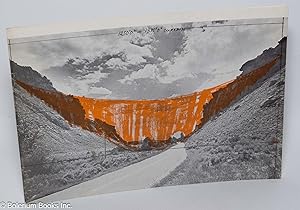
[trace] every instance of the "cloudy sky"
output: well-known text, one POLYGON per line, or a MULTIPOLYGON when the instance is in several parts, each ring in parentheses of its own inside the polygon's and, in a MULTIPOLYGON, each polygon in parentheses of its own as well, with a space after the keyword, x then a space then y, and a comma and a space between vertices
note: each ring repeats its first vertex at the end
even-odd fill
POLYGON ((56 89, 68 94, 99 98, 126 99, 153 99, 169 97, 190 93, 222 83, 235 78, 240 73, 239 68, 248 60, 254 58, 267 48, 276 46, 281 37, 281 19, 254 19, 250 20, 220 21, 178 24, 159 26, 139 27, 123 29, 105 30, 62 35, 61 38, 45 37, 40 37, 36 40, 28 42, 15 42, 11 47, 12 59, 20 65, 30 66, 50 79, 56 89), (128 30, 134 30, 133 34, 120 36, 119 31, 128 30), (170 30, 178 28, 183 30, 170 30))

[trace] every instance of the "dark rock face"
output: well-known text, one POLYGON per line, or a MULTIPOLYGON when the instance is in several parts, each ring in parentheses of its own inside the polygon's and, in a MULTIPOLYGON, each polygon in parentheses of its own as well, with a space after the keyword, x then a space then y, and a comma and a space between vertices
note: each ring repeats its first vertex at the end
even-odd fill
POLYGON ((247 74, 256 69, 275 59, 279 57, 281 57, 281 59, 280 61, 282 66, 285 66, 286 62, 286 53, 287 41, 287 37, 284 37, 279 41, 277 46, 273 48, 266 49, 262 54, 251 60, 250 60, 241 66, 240 71, 242 71, 242 75, 247 74))
MULTIPOLYGON (((250 92, 252 88, 256 86, 260 79, 266 76, 279 61, 279 59, 275 59, 270 62, 259 68, 252 71, 247 74, 238 76, 233 82, 229 84, 225 87, 214 93, 213 94, 213 99, 208 103, 204 106, 202 122, 201 121, 200 129, 207 122, 215 116, 218 116, 222 110, 226 109, 228 106, 250 92)), ((236 106, 235 109, 236 110, 240 107, 236 106)))
POLYGON ((180 184, 186 184, 237 180, 262 179, 277 179, 281 177, 282 142, 283 132, 284 88, 285 81, 286 37, 284 37, 275 48, 271 48, 265 51, 256 58, 244 64, 240 70, 244 72, 231 83, 213 94, 213 99, 204 107, 202 123, 197 131, 188 138, 185 144, 187 155, 186 160, 166 177, 159 182, 156 186, 162 186, 180 184))
POLYGON ((282 143, 283 128, 284 84, 285 70, 283 66, 282 71, 278 71, 263 80, 261 85, 254 89, 232 104, 222 111, 222 114, 211 119, 207 122, 196 132, 187 139, 185 145, 187 156, 185 161, 155 186, 169 186, 181 184, 188 184, 239 180, 262 179, 277 179, 281 177, 282 143), (274 81, 278 81, 274 85, 274 81))
MULTIPOLYGON (((208 103, 204 106, 202 123, 199 127, 203 126, 207 122, 215 116, 219 115, 220 112, 228 107, 232 104, 259 87, 266 79, 271 77, 279 71, 284 71, 286 63, 286 55, 287 37, 283 37, 275 48, 270 48, 266 50, 260 55, 242 65, 240 71, 243 71, 241 75, 236 78, 233 82, 213 94, 213 99, 208 103)), ((261 108, 265 107, 274 106, 277 104, 278 98, 271 98, 266 100, 262 105, 261 103, 261 108)), ((283 80, 277 83, 277 88, 284 84, 284 77, 283 80)), ((276 84, 277 81, 272 80, 269 85, 271 86, 276 84)), ((238 104, 234 110, 239 109, 238 104)))
POLYGON ((150 143, 148 142, 152 141, 150 139, 146 137, 142 142, 141 149, 144 150, 149 150, 150 148, 150 143))
POLYGON ((277 101, 279 101, 280 97, 272 97, 274 96, 270 97, 267 99, 262 103, 261 104, 260 106, 261 108, 274 107, 277 105, 277 101))
MULTIPOLYGON (((72 186, 127 166, 157 154, 161 151, 153 150, 134 152, 118 147, 96 132, 91 132, 78 126, 72 124, 60 115, 63 110, 55 110, 58 104, 66 103, 66 100, 72 100, 68 106, 79 109, 80 107, 76 100, 61 95, 55 91, 50 91, 40 90, 44 92, 53 92, 52 98, 56 98, 58 101, 50 106, 51 101, 44 95, 43 99, 47 100, 47 103, 33 94, 33 92, 37 93, 40 91, 27 86, 27 90, 16 82, 14 82, 14 92, 20 153, 20 157, 22 166, 23 185, 26 202, 30 202, 55 192, 63 190, 72 186)), ((98 125, 102 128, 101 122, 94 122, 94 128, 91 123, 87 125, 92 130, 98 129, 98 125)), ((73 116, 73 122, 78 122, 83 113, 73 116)), ((71 115, 64 115, 70 120, 71 115)), ((111 133, 114 129, 111 127, 111 133)))
POLYGON ((29 85, 17 80, 16 83, 23 88, 29 93, 37 97, 42 100, 50 107, 56 111, 71 125, 76 125, 82 127, 82 128, 106 137, 107 138, 112 141, 121 141, 123 144, 122 140, 116 132, 115 127, 108 124, 97 119, 93 121, 85 118, 85 112, 78 99, 70 95, 66 95, 60 92, 56 91, 51 91, 29 85))
POLYGON ((12 61, 10 61, 11 70, 12 76, 13 79, 17 80, 32 86, 46 90, 55 91, 56 89, 54 88, 52 83, 47 77, 43 76, 38 72, 34 70, 30 67, 28 66, 21 66, 16 63, 12 61))

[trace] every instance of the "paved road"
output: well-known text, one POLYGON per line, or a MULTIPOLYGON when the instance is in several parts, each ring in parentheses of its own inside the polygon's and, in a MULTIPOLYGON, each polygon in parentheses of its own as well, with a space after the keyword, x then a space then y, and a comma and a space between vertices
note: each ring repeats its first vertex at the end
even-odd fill
POLYGON ((148 188, 152 186, 166 176, 179 165, 184 161, 187 155, 184 147, 184 143, 179 143, 171 148, 157 155, 142 161, 123 168, 119 170, 104 175, 89 181, 84 182, 80 184, 73 186, 62 191, 49 195, 43 198, 39 199, 39 201, 46 202, 71 199, 73 198, 115 192, 139 189, 148 188))

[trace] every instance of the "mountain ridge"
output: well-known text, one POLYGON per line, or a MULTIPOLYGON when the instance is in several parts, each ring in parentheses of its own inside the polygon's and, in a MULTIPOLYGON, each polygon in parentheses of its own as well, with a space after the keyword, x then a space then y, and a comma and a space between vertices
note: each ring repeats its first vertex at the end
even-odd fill
POLYGON ((275 47, 271 47, 265 50, 259 55, 257 57, 250 60, 244 63, 239 70, 242 71, 242 75, 249 73, 254 70, 276 58, 281 56, 281 60, 280 61, 282 66, 284 66, 286 63, 286 53, 287 41, 287 37, 283 37, 282 39, 278 41, 278 43, 275 47))
POLYGON ((37 71, 33 69, 29 66, 21 66, 11 60, 10 63, 12 78, 15 80, 17 80, 36 87, 46 90, 56 91, 56 90, 53 86, 52 82, 45 76, 43 76, 37 71))

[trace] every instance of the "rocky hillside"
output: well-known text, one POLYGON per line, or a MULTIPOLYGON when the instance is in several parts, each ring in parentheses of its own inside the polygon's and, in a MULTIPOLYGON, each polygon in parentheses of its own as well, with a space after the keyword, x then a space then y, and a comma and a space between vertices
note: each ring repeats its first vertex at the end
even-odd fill
POLYGON ((258 68, 275 59, 276 58, 281 57, 280 63, 281 61, 281 66, 285 66, 286 62, 286 55, 287 41, 287 37, 283 37, 278 43, 278 44, 276 47, 267 49, 260 55, 253 59, 248 61, 245 64, 244 63, 240 69, 240 72, 241 70, 243 75, 244 75, 258 68))
POLYGON ((288 38, 284 37, 275 48, 271 48, 265 51, 254 59, 249 61, 244 64, 240 70, 244 72, 239 76, 231 83, 226 86, 213 94, 213 99, 209 103, 205 104, 203 112, 203 118, 200 127, 201 127, 210 119, 236 101, 240 100, 244 96, 248 94, 260 86, 263 82, 265 80, 273 75, 277 72, 282 70, 285 66, 286 60, 286 51, 287 39, 288 38))
POLYGON ((86 181, 129 165, 159 153, 161 151, 152 151, 134 152, 123 149, 111 143, 97 134, 89 131, 79 126, 73 125, 67 121, 56 111, 50 107, 41 100, 24 89, 16 83, 14 83, 14 88, 15 106, 16 112, 19 144, 23 178, 23 184, 26 202, 31 201, 44 196, 64 189, 76 184, 86 181))
POLYGON ((235 82, 228 85, 224 88, 213 94, 213 98, 204 108, 203 114, 204 114, 201 128, 191 135, 185 143, 185 147, 187 154, 186 160, 165 178, 154 186, 158 186, 212 182, 254 179, 278 179, 281 175, 282 145, 283 129, 284 94, 285 78, 286 38, 283 38, 277 47, 264 51, 264 53, 253 60, 246 63, 242 69, 246 71, 236 79, 235 82), (254 71, 251 69, 263 64, 263 66, 254 71), (271 65, 270 70, 266 70, 266 65, 271 65))
POLYGON ((279 64, 279 59, 275 59, 254 71, 252 71, 247 74, 238 76, 234 81, 218 91, 214 92, 212 100, 208 103, 204 105, 202 124, 198 127, 200 128, 210 119, 220 112, 225 109, 231 104, 239 99, 244 95, 250 92, 253 88, 253 87, 258 85, 259 80, 264 78, 272 69, 278 62, 279 64))
MULTIPOLYGON (((99 136, 83 129, 77 126, 72 126, 57 112, 48 106, 42 101, 36 97, 29 94, 23 88, 16 84, 14 86, 14 93, 16 108, 16 113, 18 129, 18 132, 21 150, 20 150, 24 158, 22 160, 26 162, 30 162, 35 161, 30 158, 41 158, 45 160, 51 160, 52 157, 62 155, 72 157, 73 153, 79 154, 82 150, 85 154, 88 151, 98 151, 103 150, 105 140, 99 136), (40 151, 43 156, 38 157, 37 151, 40 151), (36 149, 36 153, 31 152, 32 149, 36 149)), ((115 148, 114 144, 108 142, 106 146, 109 150, 115 148)))
POLYGON ((71 125, 76 125, 86 130, 93 132, 106 138, 121 146, 125 145, 119 143, 123 141, 116 132, 114 127, 98 119, 91 120, 85 117, 85 112, 78 99, 71 95, 66 95, 60 92, 56 91, 50 91, 35 87, 27 84, 20 81, 16 81, 16 85, 17 84, 33 95, 44 101, 47 105, 56 111, 71 125))
POLYGON ((155 185, 160 186, 209 182, 256 179, 275 179, 280 178, 281 170, 281 159, 283 127, 284 83, 285 68, 277 72, 263 81, 261 85, 251 92, 230 105, 207 122, 185 142, 185 147, 187 154, 186 160, 165 178, 155 185))
POLYGON ((45 76, 42 76, 41 74, 30 67, 28 66, 21 66, 16 63, 12 61, 10 61, 10 62, 12 77, 15 80, 17 80, 32 86, 46 90, 47 90, 55 91, 55 87, 54 89, 52 82, 45 76))
MULTIPOLYGON (((84 159, 94 155, 98 155, 102 156, 104 153, 104 148, 105 140, 97 135, 76 126, 72 126, 58 113, 36 97, 31 95, 18 85, 14 83, 14 89, 15 105, 17 121, 18 135, 24 183, 25 195, 26 199, 32 199, 36 196, 43 195, 55 189, 55 185, 63 185, 63 178, 66 173, 62 171, 59 173, 55 168, 60 165, 64 165, 70 161, 80 158, 84 159), (43 184, 43 187, 36 186, 37 183, 43 184)), ((113 150, 116 146, 108 142, 106 145, 107 151, 113 150)))

